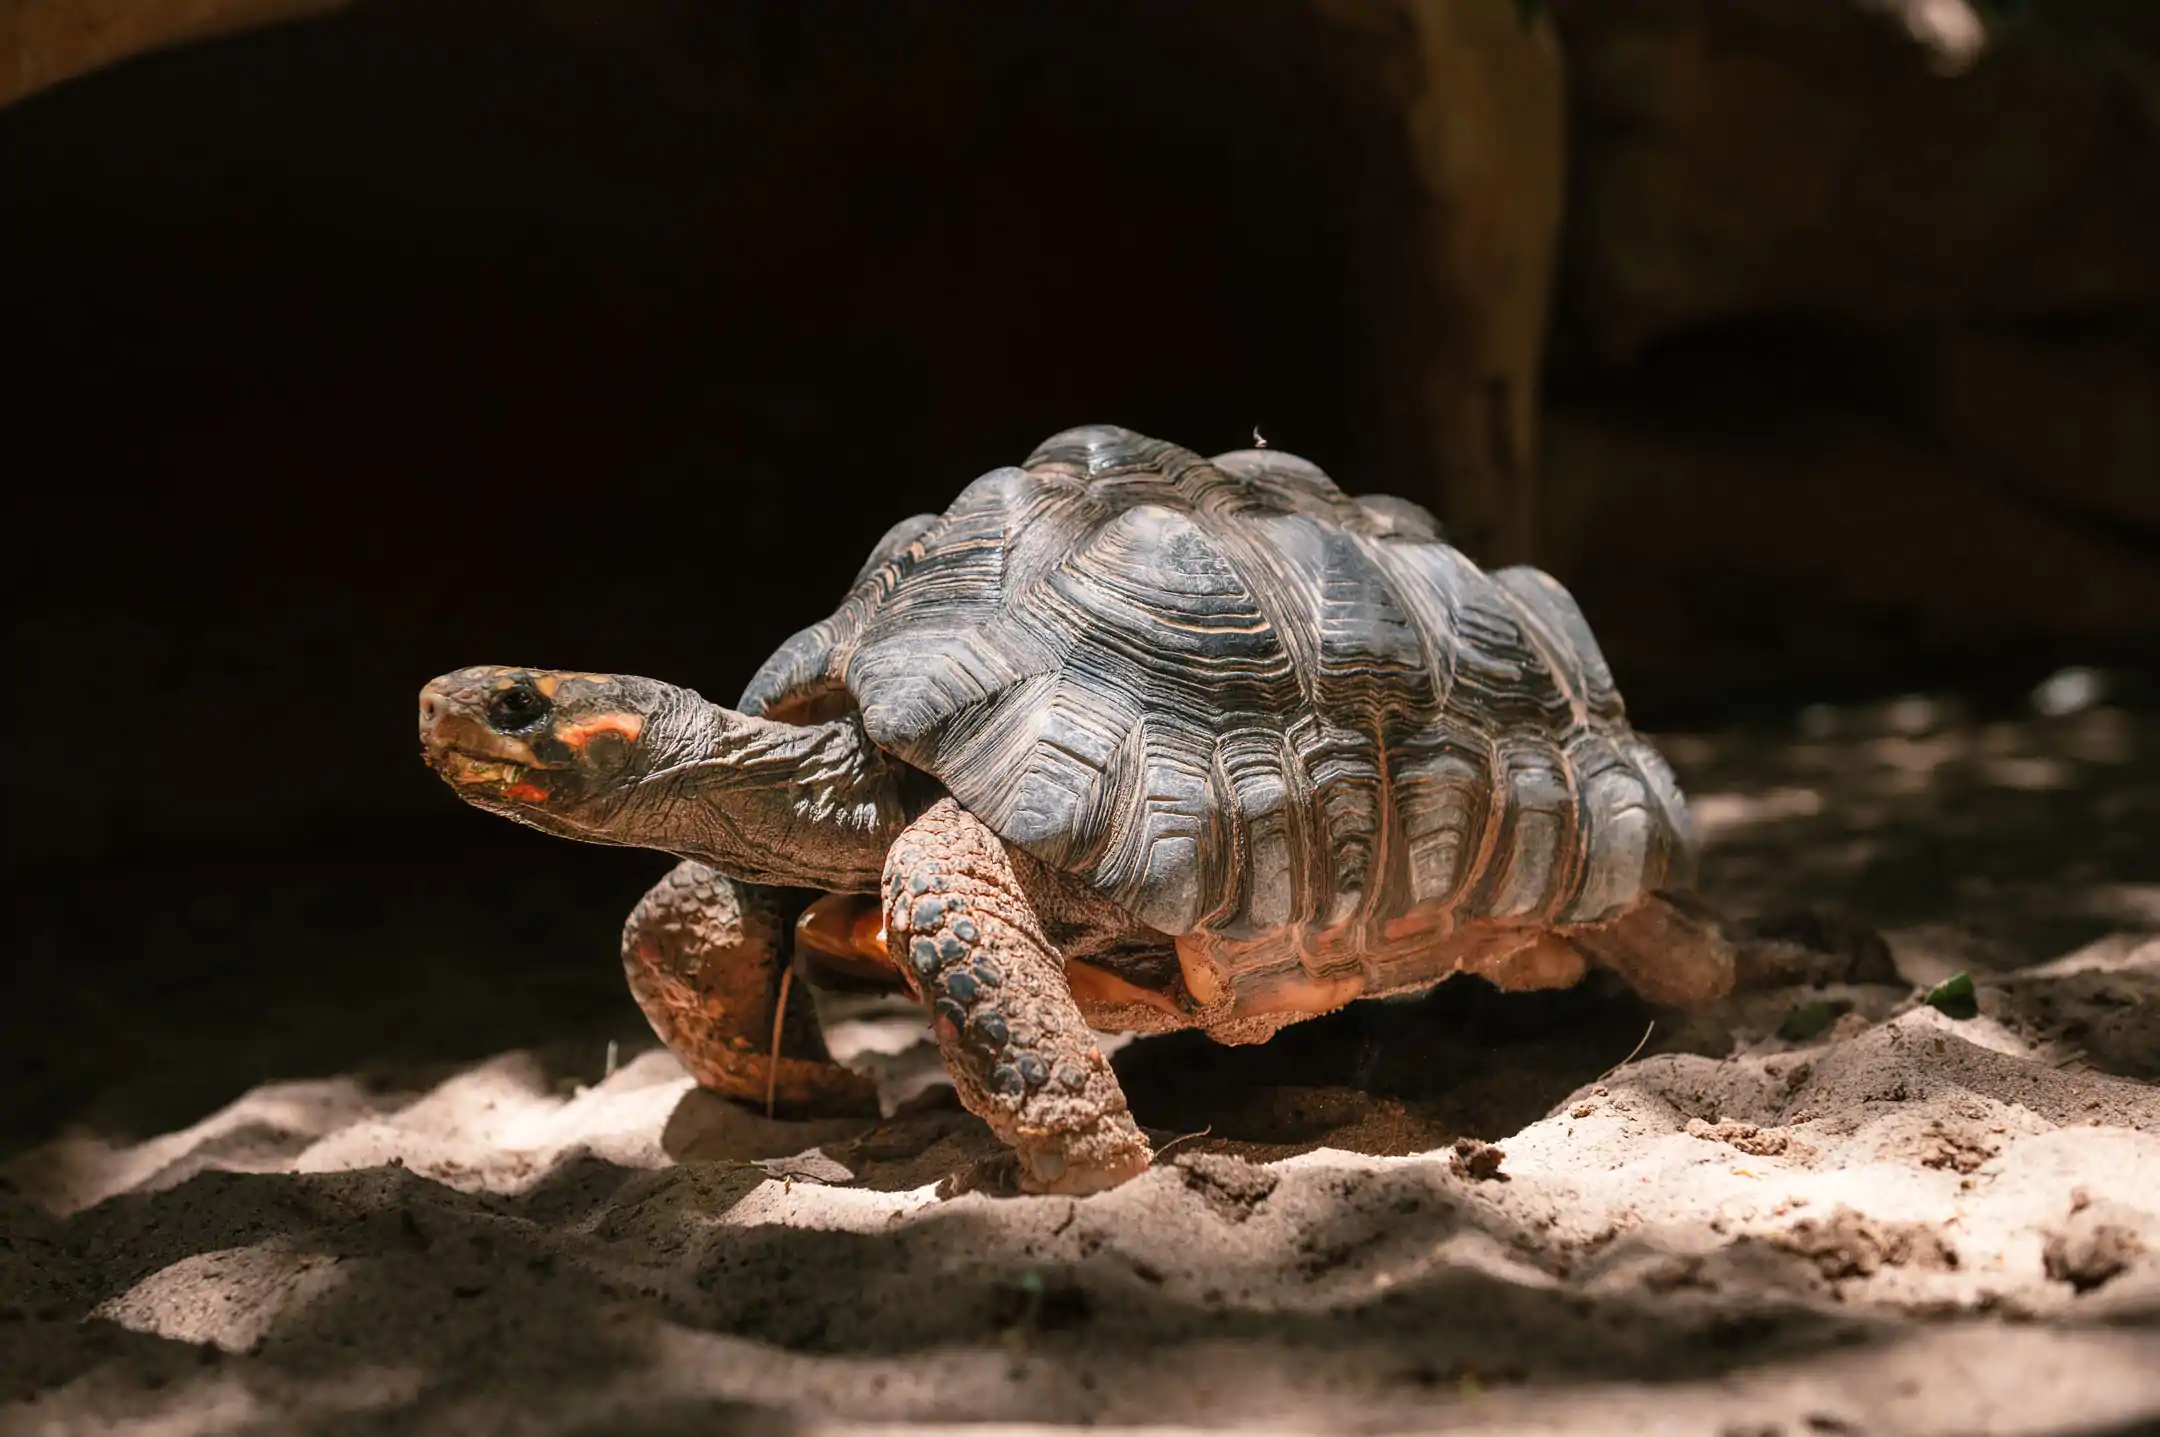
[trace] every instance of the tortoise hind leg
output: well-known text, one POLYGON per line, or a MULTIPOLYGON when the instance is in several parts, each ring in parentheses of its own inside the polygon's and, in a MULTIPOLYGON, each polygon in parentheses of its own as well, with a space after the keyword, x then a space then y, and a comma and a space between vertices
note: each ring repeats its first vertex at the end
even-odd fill
POLYGON ((1562 929, 1566 943, 1597 964, 1617 972, 1640 996, 1655 1004, 1684 1007, 1720 999, 1734 992, 1835 983, 1901 983, 1888 943, 1874 929, 1832 910, 1809 910, 1729 923, 1695 895, 1660 891, 1609 923, 1562 929))
POLYGON ((762 1109, 770 1091, 778 1112, 827 1114, 878 1113, 875 1082, 831 1061, 806 985, 787 983, 785 1015, 780 1014, 789 925, 777 892, 724 877, 702 863, 684 861, 645 894, 625 924, 621 951, 631 992, 656 1033, 702 1087, 762 1109), (780 1054, 776 1071, 771 1054, 776 1016, 780 1017, 780 1054))
POLYGON ((1019 1153, 1022 1185, 1032 1191, 1083 1194, 1115 1186, 1147 1168, 1151 1153, 1067 983, 1064 958, 1044 934, 1043 923, 1016 869, 1033 861, 1013 852, 981 822, 946 798, 907 828, 889 852, 884 875, 888 942, 912 989, 932 1010, 934 1031, 963 1104, 1019 1153))
POLYGON ((1736 975, 1735 950, 1724 936, 1714 915, 1697 901, 1678 893, 1651 893, 1626 912, 1601 924, 1570 926, 1560 930, 1568 944, 1597 965, 1615 971, 1643 1000, 1660 1006, 1689 1007, 1723 998, 1733 990, 1736 975))

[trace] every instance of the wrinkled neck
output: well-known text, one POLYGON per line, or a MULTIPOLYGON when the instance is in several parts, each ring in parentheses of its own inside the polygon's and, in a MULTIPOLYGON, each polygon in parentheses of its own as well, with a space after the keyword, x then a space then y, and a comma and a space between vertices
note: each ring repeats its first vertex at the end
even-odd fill
POLYGON ((740 881, 842 892, 875 891, 889 845, 911 817, 902 793, 905 770, 868 742, 856 717, 800 726, 753 717, 700 701, 664 716, 659 732, 649 736, 658 752, 653 766, 616 817, 617 839, 702 861, 740 881))

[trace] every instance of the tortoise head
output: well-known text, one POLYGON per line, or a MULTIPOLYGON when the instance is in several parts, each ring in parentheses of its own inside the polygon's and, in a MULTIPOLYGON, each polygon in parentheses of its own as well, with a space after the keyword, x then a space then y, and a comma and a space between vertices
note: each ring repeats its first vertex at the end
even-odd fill
POLYGON ((419 727, 424 759, 467 803, 546 832, 587 842, 649 848, 696 858, 742 881, 853 892, 876 889, 887 848, 910 817, 897 772, 851 718, 799 724, 746 715, 708 702, 688 689, 641 677, 489 666, 462 669, 433 680, 419 694, 419 727))
POLYGON ((655 760, 673 746, 691 707, 705 707, 696 694, 638 677, 494 666, 464 668, 430 681, 419 694, 419 731, 426 761, 465 801, 533 826, 574 837, 600 837, 618 806, 659 766, 655 760))

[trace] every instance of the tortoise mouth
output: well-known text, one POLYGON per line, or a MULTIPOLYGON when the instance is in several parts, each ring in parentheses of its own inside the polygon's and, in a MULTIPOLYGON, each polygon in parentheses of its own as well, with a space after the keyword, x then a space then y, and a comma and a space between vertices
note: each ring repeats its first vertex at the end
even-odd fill
POLYGON ((551 775, 545 767, 481 757, 462 752, 449 752, 431 761, 434 771, 461 796, 486 806, 509 805, 525 808, 559 797, 552 785, 543 781, 551 775))
POLYGON ((424 745, 424 761, 445 781, 460 789, 496 785, 508 789, 525 783, 530 775, 559 773, 567 766, 543 760, 525 744, 515 740, 497 739, 493 742, 445 741, 439 736, 432 736, 424 745))
POLYGON ((527 773, 545 767, 490 757, 459 750, 451 750, 436 756, 431 761, 434 768, 447 779, 460 785, 492 782, 515 783, 523 779, 527 773))

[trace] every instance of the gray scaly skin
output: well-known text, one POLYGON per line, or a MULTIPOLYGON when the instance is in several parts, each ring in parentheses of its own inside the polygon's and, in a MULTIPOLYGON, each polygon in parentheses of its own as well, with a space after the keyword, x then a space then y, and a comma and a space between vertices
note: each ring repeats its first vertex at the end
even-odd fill
MULTIPOLYGON (((1055 435, 1026 464, 977 479, 943 515, 915 516, 887 532, 837 613, 791 639, 751 682, 737 711, 650 679, 505 668, 461 669, 422 691, 422 738, 430 761, 467 801, 562 836, 667 850, 695 866, 654 891, 679 908, 702 874, 826 892, 798 930, 806 946, 888 962, 925 1003, 963 1101, 1016 1148, 1030 1188, 1085 1193, 1144 1168, 1147 1148, 1088 1029, 1200 1029, 1242 1043, 1360 997, 1414 991, 1468 971, 1508 988, 1561 987, 1604 965, 1656 1003, 1698 1003, 1732 987, 1733 953, 1685 895, 1695 849, 1683 801, 1663 760, 1632 731, 1594 638, 1564 588, 1532 569, 1486 573, 1441 541, 1429 515, 1403 500, 1347 497, 1313 465, 1274 450, 1200 457, 1116 428, 1055 435)), ((785 960, 776 943, 683 945, 680 934, 725 923, 678 922, 663 986, 644 919, 633 918, 624 949, 641 1003, 693 1071, 738 1096, 772 1015, 746 1011, 741 996, 785 960), (724 988, 723 1020, 680 1021, 724 988)), ((806 1104, 818 1100, 815 1069, 777 1075, 806 1104)))

